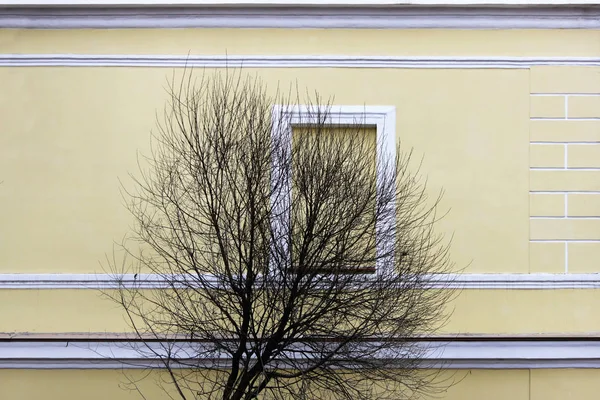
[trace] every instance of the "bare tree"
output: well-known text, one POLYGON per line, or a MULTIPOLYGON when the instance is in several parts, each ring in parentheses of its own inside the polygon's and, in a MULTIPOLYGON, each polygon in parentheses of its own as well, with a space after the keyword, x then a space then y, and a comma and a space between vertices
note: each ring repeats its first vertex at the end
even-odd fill
POLYGON ((323 101, 317 94, 302 102, 297 95, 270 94, 262 81, 238 71, 204 72, 200 77, 188 70, 181 79, 173 78, 169 86, 170 100, 153 139, 152 153, 141 162, 134 189, 125 193, 136 224, 132 238, 140 244, 135 252, 128 241, 124 265, 113 260, 108 265, 137 272, 137 284, 124 286, 116 275, 118 290, 110 295, 123 307, 142 349, 160 360, 173 392, 182 399, 397 399, 417 396, 432 389, 431 375, 419 369, 419 358, 426 349, 413 339, 430 336, 444 319, 443 307, 452 291, 429 288, 429 277, 449 270, 448 247, 433 230, 438 199, 427 197, 424 184, 411 161, 411 152, 401 154, 373 141, 361 120, 334 127, 337 118, 330 101, 323 101), (148 288, 144 280, 147 276, 160 277, 161 288, 148 288))

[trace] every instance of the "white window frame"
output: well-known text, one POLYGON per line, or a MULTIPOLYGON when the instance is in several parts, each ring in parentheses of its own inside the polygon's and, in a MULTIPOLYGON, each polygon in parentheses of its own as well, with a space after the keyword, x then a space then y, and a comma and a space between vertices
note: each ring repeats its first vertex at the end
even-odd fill
MULTIPOLYGON (((384 172, 383 165, 395 165, 396 155, 396 106, 365 106, 347 105, 325 106, 309 106, 305 105, 293 106, 274 105, 273 110, 273 124, 272 137, 279 136, 277 142, 284 143, 288 146, 287 150, 291 155, 292 143, 292 131, 294 127, 311 124, 310 116, 321 115, 327 115, 326 125, 342 125, 357 124, 376 127, 376 185, 378 193, 384 172)), ((289 211, 289 204, 291 200, 291 185, 289 181, 290 174, 286 174, 283 186, 284 195, 275 196, 278 200, 271 200, 275 211, 279 206, 284 214, 289 211)), ((387 253, 394 245, 394 234, 388 240, 380 241, 376 250, 378 254, 387 253)), ((375 274, 379 275, 390 271, 383 271, 382 262, 378 260, 375 267, 375 274)), ((376 235, 383 229, 388 230, 390 227, 379 221, 376 224, 376 235)), ((274 174, 272 179, 276 182, 282 182, 282 176, 274 174)), ((280 229, 276 224, 271 225, 276 232, 280 229)), ((288 244, 280 243, 281 248, 285 249, 288 244)), ((394 210, 395 206, 394 202, 388 205, 394 210)), ((280 170, 274 166, 273 171, 280 170)))

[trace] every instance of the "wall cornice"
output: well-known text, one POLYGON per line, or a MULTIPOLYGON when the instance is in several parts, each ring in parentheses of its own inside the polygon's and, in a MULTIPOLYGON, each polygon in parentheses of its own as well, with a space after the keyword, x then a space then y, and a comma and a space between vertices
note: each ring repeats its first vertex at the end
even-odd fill
POLYGON ((137 28, 313 28, 368 29, 600 29, 600 9, 597 1, 559 1, 531 2, 497 1, 475 2, 397 1, 265 1, 259 2, 235 1, 210 2, 194 1, 115 1, 107 2, 51 1, 0 1, 0 28, 72 29, 137 28))
POLYGON ((271 6, 338 6, 342 7, 359 6, 453 6, 502 6, 506 7, 515 6, 575 6, 600 4, 599 0, 40 0, 0 0, 0 5, 48 7, 71 6, 93 7, 102 6, 142 6, 146 7, 165 6, 238 6, 242 5, 258 7, 271 6))
MULTIPOLYGON (((600 339, 581 340, 503 341, 484 341, 475 339, 467 341, 430 342, 425 340, 417 342, 417 346, 424 351, 418 351, 421 368, 482 369, 506 369, 525 368, 538 369, 561 368, 600 368, 600 339)), ((166 345, 183 355, 188 354, 197 354, 196 350, 203 344, 184 342, 164 344, 160 342, 116 341, 4 341, 0 342, 0 368, 15 369, 93 369, 144 368, 161 367, 160 356, 163 352, 166 345)), ((228 362, 224 355, 222 358, 205 360, 212 365, 216 362, 228 362)))
POLYGON ((546 65, 559 66, 600 66, 600 57, 554 57, 478 56, 474 57, 454 56, 428 56, 354 55, 211 55, 121 54, 6 54, 0 54, 0 67, 52 67, 56 66, 75 67, 163 67, 172 68, 189 66, 194 67, 219 68, 230 67, 263 68, 394 68, 471 69, 526 69, 532 66, 546 65))
MULTIPOLYGON (((432 288, 477 289, 504 289, 539 290, 562 289, 600 289, 600 274, 499 274, 490 273, 488 274, 445 274, 430 277, 430 284, 432 288)), ((108 289, 121 287, 128 288, 166 288, 166 281, 163 276, 152 274, 126 274, 118 276, 107 274, 0 274, 0 290, 5 289, 108 289)), ((179 281, 186 278, 178 278, 179 281)))

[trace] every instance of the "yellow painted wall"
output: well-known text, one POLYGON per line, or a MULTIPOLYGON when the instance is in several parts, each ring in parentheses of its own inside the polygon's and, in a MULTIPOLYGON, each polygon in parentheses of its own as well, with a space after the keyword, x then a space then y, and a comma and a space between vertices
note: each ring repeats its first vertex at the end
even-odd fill
MULTIPOLYGON (((600 386, 600 370, 586 369, 581 370, 555 369, 551 370, 466 370, 448 371, 438 380, 455 384, 435 397, 447 400, 481 399, 490 400, 595 400, 600 386)), ((80 399, 99 400, 111 399, 120 400, 139 399, 138 393, 128 390, 128 379, 141 377, 142 372, 138 370, 9 370, 0 370, 0 399, 29 399, 62 400, 80 399)), ((155 384, 154 377, 143 382, 140 388, 149 399, 155 399, 163 393, 155 384)))
POLYGON ((600 67, 533 66, 530 73, 532 96, 530 100, 531 119, 530 132, 530 166, 537 169, 531 171, 530 182, 531 191, 539 192, 530 194, 530 211, 532 218, 530 228, 530 239, 546 242, 532 243, 530 249, 530 272, 577 273, 588 273, 600 271, 600 196, 600 121, 596 119, 600 114, 600 67), (535 119, 541 117, 548 119, 535 119))
MULTIPOLYGON (((295 82, 335 98, 337 104, 395 105, 397 109, 397 136, 405 148, 415 147, 417 158, 424 155, 423 173, 427 175, 432 194, 444 187, 445 195, 441 208, 450 212, 440 225, 440 230, 454 236, 452 253, 458 267, 469 273, 530 273, 596 272, 600 267, 588 261, 600 252, 598 243, 572 243, 564 240, 598 239, 597 219, 555 220, 538 217, 592 217, 599 214, 597 194, 565 194, 561 191, 600 190, 600 172, 571 168, 596 166, 597 145, 583 145, 600 139, 600 122, 578 116, 593 116, 594 97, 572 95, 600 93, 600 68, 535 66, 530 69, 293 69, 246 70, 264 76, 271 85, 295 82), (569 119, 570 107, 574 107, 578 119, 569 119), (536 116, 550 116, 558 120, 535 120, 536 116), (544 169, 528 171, 530 166, 544 169)), ((0 67, 2 126, 0 138, 0 223, 0 273, 80 273, 103 272, 100 263, 127 231, 130 220, 120 198, 118 178, 130 184, 127 173, 136 170, 136 151, 147 151, 156 110, 164 105, 163 86, 172 69, 150 68, 123 68, 0 67)), ((0 51, 20 53, 175 54, 291 54, 341 54, 567 56, 600 56, 598 31, 557 31, 323 30, 241 30, 185 29, 181 30, 0 30, 0 51)), ((446 329, 459 332, 500 332, 583 331, 596 326, 596 318, 587 316, 592 306, 583 306, 582 316, 553 322, 520 323, 516 304, 523 302, 534 312, 549 305, 547 298, 561 298, 558 292, 466 291, 456 300, 456 311, 446 329), (485 304, 497 309, 503 319, 479 317, 467 298, 486 298, 485 304)), ((49 292, 5 292, 2 297, 23 296, 29 311, 6 324, 7 329, 61 330, 60 325, 47 326, 42 319, 34 319, 36 298, 52 297, 56 309, 67 308, 68 291, 49 292)), ((72 328, 96 331, 116 323, 89 321, 81 316, 72 328)), ((108 321, 119 318, 97 305, 105 314, 108 321)), ((561 307, 567 315, 574 304, 569 301, 561 307)), ((574 296, 587 297, 586 292, 575 292, 574 296)))
MULTIPOLYGON (((414 146, 417 157, 425 156, 422 171, 428 176, 432 194, 444 186, 446 192, 441 209, 451 209, 439 228, 454 237, 452 258, 468 273, 600 273, 600 242, 600 228, 600 194, 584 192, 600 192, 600 128, 600 67, 533 66, 529 69, 270 69, 256 72, 272 84, 297 82, 326 96, 335 95, 336 104, 396 105, 398 138, 406 148, 414 146)), ((0 72, 0 268, 0 273, 78 273, 103 272, 99 263, 125 233, 130 221, 120 199, 118 177, 128 184, 127 171, 136 171, 136 151, 147 151, 156 111, 165 101, 163 86, 172 69, 130 68, 1 67, 0 72)), ((467 30, 309 30, 136 29, 130 30, 0 30, 0 53, 115 54, 185 54, 342 55, 572 57, 600 57, 600 31, 582 30, 467 30)), ((600 298, 596 290, 465 290, 448 307, 453 313, 443 332, 498 334, 587 334, 600 332, 600 298)), ((0 332, 75 333, 126 331, 120 309, 91 290, 1 290, 0 295, 0 332)), ((439 397, 444 399, 529 400, 597 399, 599 370, 459 370, 455 376, 465 378, 439 397)), ((120 370, 0 370, 0 399, 129 399, 138 397, 119 388, 120 370)))
MULTIPOLYGON (((447 333, 518 334, 580 334, 600 332, 600 297, 595 289, 538 290, 463 290, 454 301, 448 304, 448 313, 452 315, 442 331, 447 333)), ((38 333, 83 332, 119 332, 128 331, 122 311, 117 306, 92 290, 2 290, 0 294, 0 332, 34 332, 38 333)))
MULTIPOLYGON (((455 234, 454 253, 458 267, 468 266, 466 272, 593 272, 599 268, 581 261, 598 252, 597 245, 567 244, 564 240, 599 239, 597 220, 563 221, 535 220, 530 227, 523 226, 524 216, 598 216, 598 195, 531 194, 528 212, 525 197, 528 188, 535 191, 583 191, 600 189, 600 172, 573 168, 596 168, 600 145, 589 145, 600 137, 600 122, 584 119, 596 116, 596 96, 579 96, 600 93, 600 68, 591 67, 534 66, 529 70, 282 69, 267 71, 271 83, 294 80, 336 98, 338 104, 395 104, 398 109, 398 138, 426 156, 424 172, 431 178, 432 193, 443 185, 447 192, 443 206, 452 209, 441 230, 455 234), (530 239, 562 241, 564 263, 559 260, 559 243, 525 243, 530 228, 530 239), (535 168, 570 168, 562 170, 535 170, 525 177, 526 163, 535 168), (558 118, 563 120, 528 120, 527 116, 558 118), (528 130, 531 142, 528 149, 524 146, 528 130), (344 85, 349 80, 359 85, 344 85)), ((4 231, 0 247, 0 272, 98 272, 98 262, 110 248, 103 241, 119 240, 125 231, 127 217, 116 192, 118 178, 135 169, 134 151, 147 149, 147 134, 153 126, 154 112, 164 101, 162 86, 169 69, 125 68, 1 68, 0 77, 4 87, 0 97, 3 113, 3 134, 0 138, 4 184, 0 193, 4 231)), ((16 30, 0 30, 0 51, 17 53, 178 54, 317 54, 570 56, 599 56, 598 31, 576 30, 445 31, 441 30, 276 30, 270 29, 94 30, 16 30)))
MULTIPOLYGON (((73 400, 78 399, 101 400, 141 400, 139 393, 132 389, 130 382, 144 377, 144 370, 36 370, 0 369, 0 399, 29 400, 73 400)), ((165 398, 165 395, 152 375, 150 379, 145 379, 139 383, 140 390, 151 400, 165 398)))
POLYGON ((598 398, 598 394, 600 389, 600 370, 596 369, 556 369, 552 370, 531 370, 531 395, 530 400, 592 400, 598 398))
MULTIPOLYGON (((0 170, 4 171, 0 208, 4 228, 0 242, 0 271, 5 272, 96 272, 105 253, 112 251, 112 241, 122 239, 130 222, 123 208, 118 188, 118 177, 127 182, 127 172, 136 170, 136 151, 147 149, 155 111, 163 106, 165 98, 162 88, 168 70, 143 68, 2 68, 0 72, 3 89, 0 95, 0 104, 3 110, 3 134, 0 140, 0 170)), ((406 150, 415 147, 415 161, 424 156, 422 172, 426 175, 433 198, 443 187, 445 195, 439 210, 451 212, 440 222, 440 230, 453 236, 453 255, 457 265, 469 272, 528 272, 528 152, 528 72, 524 70, 469 70, 271 69, 267 71, 247 70, 262 75, 273 85, 297 81, 303 86, 318 89, 323 96, 334 96, 337 104, 395 105, 397 109, 397 136, 406 150)))
POLYGON ((5 29, 0 31, 0 50, 5 53, 154 54, 226 54, 305 54, 398 55, 452 56, 459 55, 554 56, 564 56, 595 57, 600 53, 600 32, 596 30, 469 30, 417 29, 393 30, 359 29, 355 30, 339 29, 145 29, 71 30, 39 30, 5 29))
MULTIPOLYGON (((139 378, 144 373, 137 370, 16 370, 0 370, 0 399, 25 399, 66 400, 85 398, 91 400, 127 400, 140 398, 137 393, 129 390, 129 380, 139 378), (37 382, 33 386, 30 382, 37 382)), ((430 398, 442 398, 446 400, 481 399, 492 400, 529 400, 529 370, 490 370, 468 371, 460 370, 446 372, 436 379, 438 387, 447 389, 430 398)), ((152 376, 141 383, 140 388, 149 400, 165 398, 161 390, 155 383, 156 377, 152 376)), ((592 376, 583 376, 589 380, 592 376)))

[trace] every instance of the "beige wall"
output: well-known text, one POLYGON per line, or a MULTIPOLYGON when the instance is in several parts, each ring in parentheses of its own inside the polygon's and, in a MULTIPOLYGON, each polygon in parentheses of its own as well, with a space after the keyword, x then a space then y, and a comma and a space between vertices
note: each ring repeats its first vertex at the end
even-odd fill
MULTIPOLYGON (((455 384, 444 392, 437 394, 435 398, 442 398, 446 400, 484 399, 489 400, 591 400, 596 399, 600 384, 600 370, 573 370, 557 369, 555 370, 498 370, 448 371, 438 380, 455 384)), ((120 400, 139 399, 138 393, 127 390, 129 378, 140 378, 142 372, 134 370, 125 371, 107 370, 20 370, 0 370, 0 394, 3 399, 32 399, 57 400, 76 399, 103 400, 107 399, 120 400)), ((162 394, 151 378, 143 382, 141 388, 148 399, 155 399, 162 394)))
POLYGON ((110 54, 212 54, 216 55, 259 54, 315 54, 459 56, 546 56, 596 57, 600 51, 600 32, 596 30, 471 30, 417 29, 395 30, 360 29, 356 30, 338 29, 138 29, 76 30, 38 30, 6 29, 0 31, 0 49, 5 53, 110 54))
MULTIPOLYGON (((445 188, 442 210, 451 210, 438 229, 453 237, 452 257, 464 273, 600 273, 600 67, 534 66, 526 68, 453 69, 445 68, 277 68, 246 71, 263 76, 271 85, 295 83, 334 97, 337 105, 396 105, 396 136, 405 148, 414 147, 417 158, 424 156, 422 171, 428 177, 432 195, 445 188)), ((149 133, 165 100, 163 86, 172 69, 140 67, 1 67, 0 74, 0 273, 103 273, 100 263, 127 231, 130 221, 119 193, 119 179, 129 186, 128 172, 136 172, 136 151, 148 151, 149 133)), ((600 57, 600 31, 580 30, 468 30, 227 30, 211 29, 133 30, 0 30, 0 53, 112 54, 176 54, 349 55, 531 57, 600 57)), ((465 290, 447 307, 453 313, 443 332, 476 334, 531 335, 538 334, 585 335, 600 332, 600 298, 596 290, 480 290, 465 290)), ((68 333, 73 332, 121 332, 127 329, 120 310, 94 290, 0 290, 0 332, 68 333)), ((458 370, 459 382, 439 397, 446 399, 535 400, 596 399, 600 370, 458 370)), ((0 370, 0 399, 135 399, 134 394, 119 389, 120 371, 102 370, 0 370)))
POLYGON ((600 68, 588 67, 539 67, 531 68, 531 85, 530 166, 535 168, 531 173, 530 211, 532 217, 537 217, 531 221, 531 239, 539 242, 531 244, 531 272, 582 273, 598 272, 600 268, 600 181, 600 74, 600 68))
MULTIPOLYGON (((594 121, 596 94, 600 92, 600 68, 535 66, 530 69, 462 69, 277 68, 246 71, 262 75, 270 85, 296 83, 334 97, 337 104, 395 105, 397 110, 396 136, 405 149, 414 147, 417 159, 424 155, 423 171, 433 195, 443 188, 446 192, 440 210, 449 212, 438 228, 453 238, 452 255, 458 268, 467 273, 597 272, 599 265, 588 261, 599 254, 599 233, 598 214, 597 195, 583 191, 600 190, 596 159, 600 126, 594 121), (565 215, 577 217, 573 219, 554 219, 565 215)), ((112 252, 112 242, 121 240, 131 222, 119 194, 119 179, 129 186, 128 172, 136 172, 136 151, 147 152, 155 115, 165 102, 164 85, 172 69, 136 67, 109 68, 91 67, 6 67, 0 69, 2 122, 0 141, 0 167, 3 183, 0 187, 0 273, 83 273, 102 272, 101 261, 112 252)), ((25 53, 148 53, 185 54, 183 48, 199 54, 247 53, 284 54, 284 43, 297 54, 360 54, 501 55, 527 56, 550 55, 592 56, 600 54, 597 31, 360 31, 362 40, 355 39, 356 31, 214 30, 42 31, 0 30, 2 50, 25 53)), ((573 302, 555 301, 566 316, 557 322, 531 322, 517 311, 523 303, 532 310, 548 308, 547 298, 588 298, 588 293, 521 291, 466 291, 450 306, 456 310, 446 329, 461 332, 557 332, 580 331, 597 326, 589 301, 576 303, 585 317, 570 318, 573 302), (471 317, 480 313, 471 298, 481 298, 486 307, 497 308, 506 318, 471 317)), ((99 325, 118 326, 108 322, 58 319, 49 324, 32 316, 51 303, 56 309, 70 309, 68 291, 39 292, 0 292, 3 297, 22 296, 25 312, 18 322, 4 323, 14 330, 60 331, 62 323, 86 331, 99 325), (36 298, 52 298, 37 308, 36 298)), ((96 304, 97 293, 76 292, 85 304, 96 304)), ((10 306, 0 306, 0 312, 7 316, 16 312, 10 306)))
MULTIPOLYGON (((155 111, 163 106, 165 98, 162 91, 167 70, 143 68, 0 68, 0 80, 5 82, 0 98, 5 115, 3 121, 5 131, 0 148, 0 169, 4 171, 0 213, 5 229, 0 245, 0 269, 4 272, 99 272, 99 261, 126 232, 130 221, 123 209, 118 186, 118 178, 127 182, 127 173, 136 170, 136 151, 147 149, 155 111)), ((415 148, 415 161, 424 156, 422 172, 428 179, 432 198, 443 188, 446 194, 439 210, 450 213, 440 223, 440 230, 453 236, 453 254, 457 266, 471 272, 528 272, 528 74, 526 70, 444 70, 290 69, 248 72, 262 74, 274 87, 278 82, 285 87, 296 80, 304 87, 317 88, 324 97, 335 96, 335 103, 354 105, 395 105, 397 110, 397 138, 406 149, 415 148)))
MULTIPOLYGON (((447 306, 450 317, 443 329, 444 333, 475 334, 495 334, 512 335, 541 334, 577 335, 600 332, 600 297, 595 289, 557 290, 491 290, 480 289, 462 291, 457 298, 447 306)), ((37 333, 84 332, 122 332, 128 330, 123 313, 118 306, 107 300, 95 290, 2 290, 0 294, 0 332, 33 332, 37 333)))
MULTIPOLYGON (((451 210, 440 229, 454 236, 453 252, 458 268, 466 267, 465 272, 594 272, 597 268, 584 260, 600 254, 598 243, 566 243, 600 239, 598 220, 581 218, 599 215, 598 194, 576 193, 599 189, 600 172, 575 168, 597 169, 599 125, 595 120, 600 89, 600 68, 535 66, 529 70, 271 69, 266 73, 271 83, 299 80, 300 84, 336 97, 337 104, 392 104, 398 108, 397 136, 406 147, 412 146, 425 157, 424 173, 430 178, 432 194, 443 186, 447 193, 442 208, 451 210), (566 216, 577 220, 551 220, 538 218, 566 216), (535 217, 527 228, 525 213, 535 217), (526 176, 527 164, 537 169, 526 176), (527 131, 532 144, 526 147, 527 131), (536 242, 528 245, 527 236, 536 242)), ((129 221, 118 194, 118 177, 127 181, 127 171, 135 171, 135 151, 148 149, 148 133, 154 125, 154 113, 164 102, 162 87, 170 70, 146 68, 5 68, 1 69, 3 122, 0 152, 4 183, 0 195, 3 235, 0 247, 0 272, 99 272, 99 262, 110 249, 110 242, 121 238, 129 221)), ((189 29, 181 30, 93 30, 68 31, 0 30, 1 51, 18 53, 177 54, 295 54, 359 54, 533 56, 597 56, 600 51, 597 31, 535 31, 343 30, 245 30, 189 29)))

